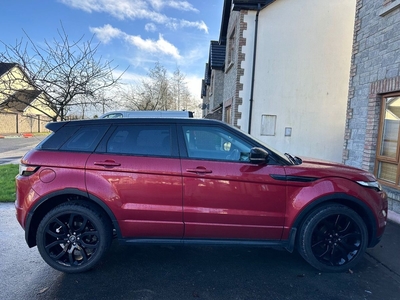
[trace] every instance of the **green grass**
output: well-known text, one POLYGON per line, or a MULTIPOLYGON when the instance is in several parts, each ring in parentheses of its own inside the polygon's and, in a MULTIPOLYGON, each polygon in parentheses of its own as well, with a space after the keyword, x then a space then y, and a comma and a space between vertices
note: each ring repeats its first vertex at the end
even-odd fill
POLYGON ((19 165, 15 164, 7 164, 5 165, 0 165, 0 202, 13 202, 15 201, 16 193, 15 182, 15 178, 19 171, 19 165))

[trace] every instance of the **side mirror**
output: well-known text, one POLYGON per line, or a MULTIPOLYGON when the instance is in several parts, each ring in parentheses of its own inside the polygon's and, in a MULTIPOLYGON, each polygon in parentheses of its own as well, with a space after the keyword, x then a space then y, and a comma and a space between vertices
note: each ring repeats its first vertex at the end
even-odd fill
POLYGON ((249 158, 251 163, 256 164, 263 164, 268 162, 269 153, 265 150, 261 148, 257 147, 253 147, 250 151, 250 156, 249 158))

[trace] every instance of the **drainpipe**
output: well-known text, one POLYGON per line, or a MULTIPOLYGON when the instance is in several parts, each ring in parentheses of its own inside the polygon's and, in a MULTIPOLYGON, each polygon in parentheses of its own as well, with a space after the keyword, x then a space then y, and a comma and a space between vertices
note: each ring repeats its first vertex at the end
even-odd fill
POLYGON ((251 134, 251 123, 252 119, 253 103, 254 90, 255 74, 256 59, 257 45, 258 25, 258 23, 259 13, 261 9, 260 3, 258 3, 258 5, 255 22, 254 44, 253 60, 252 73, 251 86, 250 103, 249 114, 248 129, 248 133, 251 134))

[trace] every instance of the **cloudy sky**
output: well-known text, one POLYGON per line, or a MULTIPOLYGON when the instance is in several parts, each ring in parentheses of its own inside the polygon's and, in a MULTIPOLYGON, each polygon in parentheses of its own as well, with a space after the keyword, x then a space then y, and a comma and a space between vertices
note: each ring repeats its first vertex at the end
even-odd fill
POLYGON ((1 4, 1 16, 0 20, 1 30, 0 41, 6 44, 13 44, 22 38, 26 39, 24 30, 35 43, 40 43, 57 37, 57 30, 61 28, 61 23, 70 38, 76 40, 83 36, 87 40, 94 36, 94 40, 101 43, 99 52, 105 59, 110 60, 122 70, 129 66, 128 72, 123 76, 125 81, 133 81, 146 74, 148 70, 154 67, 155 62, 159 61, 162 65, 172 72, 179 66, 180 70, 185 74, 191 90, 196 98, 200 97, 201 80, 204 75, 205 64, 208 58, 209 41, 218 39, 221 22, 223 0, 3 0, 1 4))

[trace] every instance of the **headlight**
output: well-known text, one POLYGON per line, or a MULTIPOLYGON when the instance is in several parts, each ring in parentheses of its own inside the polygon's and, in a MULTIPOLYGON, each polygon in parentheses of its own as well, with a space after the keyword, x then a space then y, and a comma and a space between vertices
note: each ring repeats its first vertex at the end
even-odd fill
POLYGON ((366 181, 357 181, 357 183, 365 187, 372 188, 374 188, 378 190, 379 191, 383 190, 382 189, 382 188, 379 182, 375 181, 368 182, 366 181))

